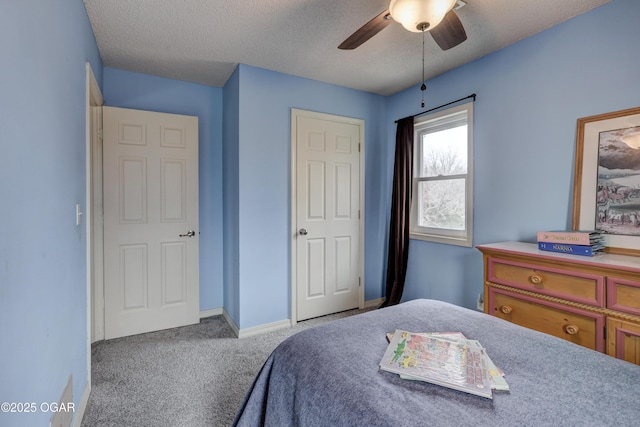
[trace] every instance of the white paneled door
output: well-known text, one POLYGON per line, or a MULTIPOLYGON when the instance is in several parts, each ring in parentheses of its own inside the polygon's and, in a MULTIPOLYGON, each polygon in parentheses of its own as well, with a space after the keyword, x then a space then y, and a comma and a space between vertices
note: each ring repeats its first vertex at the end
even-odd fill
POLYGON ((193 324, 199 322, 199 284, 198 261, 199 254, 198 219, 198 118, 194 117, 109 107, 103 107, 103 176, 104 224, 105 335, 107 339, 193 324))
POLYGON ((297 321, 359 307, 361 298, 361 207, 360 182, 361 178, 360 151, 363 135, 363 122, 359 120, 298 110, 292 110, 292 135, 294 139, 295 161, 295 282, 297 321))

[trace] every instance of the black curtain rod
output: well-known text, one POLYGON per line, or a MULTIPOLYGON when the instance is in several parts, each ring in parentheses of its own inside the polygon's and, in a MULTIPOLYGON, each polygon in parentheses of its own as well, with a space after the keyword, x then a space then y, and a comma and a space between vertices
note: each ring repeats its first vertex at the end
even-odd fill
POLYGON ((399 119, 394 122, 396 123, 400 122, 399 121, 404 119, 413 117, 414 118, 416 117, 433 111, 447 106, 467 99, 472 98, 475 103, 476 95, 475 93, 466 97, 453 101, 425 111, 416 114, 411 116, 404 117, 403 119, 399 119))

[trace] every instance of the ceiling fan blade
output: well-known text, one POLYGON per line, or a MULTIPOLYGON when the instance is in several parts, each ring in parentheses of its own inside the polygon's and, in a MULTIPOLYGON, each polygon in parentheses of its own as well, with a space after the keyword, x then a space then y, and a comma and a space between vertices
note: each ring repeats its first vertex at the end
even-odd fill
POLYGON ((447 50, 458 45, 467 39, 467 35, 461 22, 456 13, 451 9, 445 16, 442 22, 429 31, 436 42, 442 50, 447 50))
POLYGON ((391 23, 394 22, 390 15, 389 10, 387 9, 368 22, 345 40, 337 47, 340 49, 347 50, 351 50, 356 48, 371 38, 391 23))

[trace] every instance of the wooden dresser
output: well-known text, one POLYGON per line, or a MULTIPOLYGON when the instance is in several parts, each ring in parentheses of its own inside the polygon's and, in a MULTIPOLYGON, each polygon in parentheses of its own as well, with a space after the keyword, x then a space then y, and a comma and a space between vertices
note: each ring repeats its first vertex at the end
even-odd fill
POLYGON ((640 365, 640 257, 607 254, 590 257, 539 251, 536 244, 519 242, 506 242, 476 246, 483 253, 484 265, 484 312, 526 327, 550 334, 621 359, 640 365))

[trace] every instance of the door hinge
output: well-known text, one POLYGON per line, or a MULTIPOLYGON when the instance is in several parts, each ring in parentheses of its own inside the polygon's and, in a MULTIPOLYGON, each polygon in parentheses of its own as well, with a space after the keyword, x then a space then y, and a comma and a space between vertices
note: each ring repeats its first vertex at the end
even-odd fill
POLYGON ((358 152, 362 151, 361 150, 361 143, 358 143, 358 152))
POLYGON ((101 140, 103 140, 103 129, 98 129, 97 132, 97 137, 101 140))
POLYGON ((358 285, 360 288, 361 284, 361 279, 362 278, 358 277, 358 285))
POLYGON ((361 214, 360 210, 358 210, 358 219, 360 219, 360 214, 361 214))
POLYGON ((607 336, 607 329, 606 325, 604 326, 603 327, 603 338, 606 342, 607 336))

